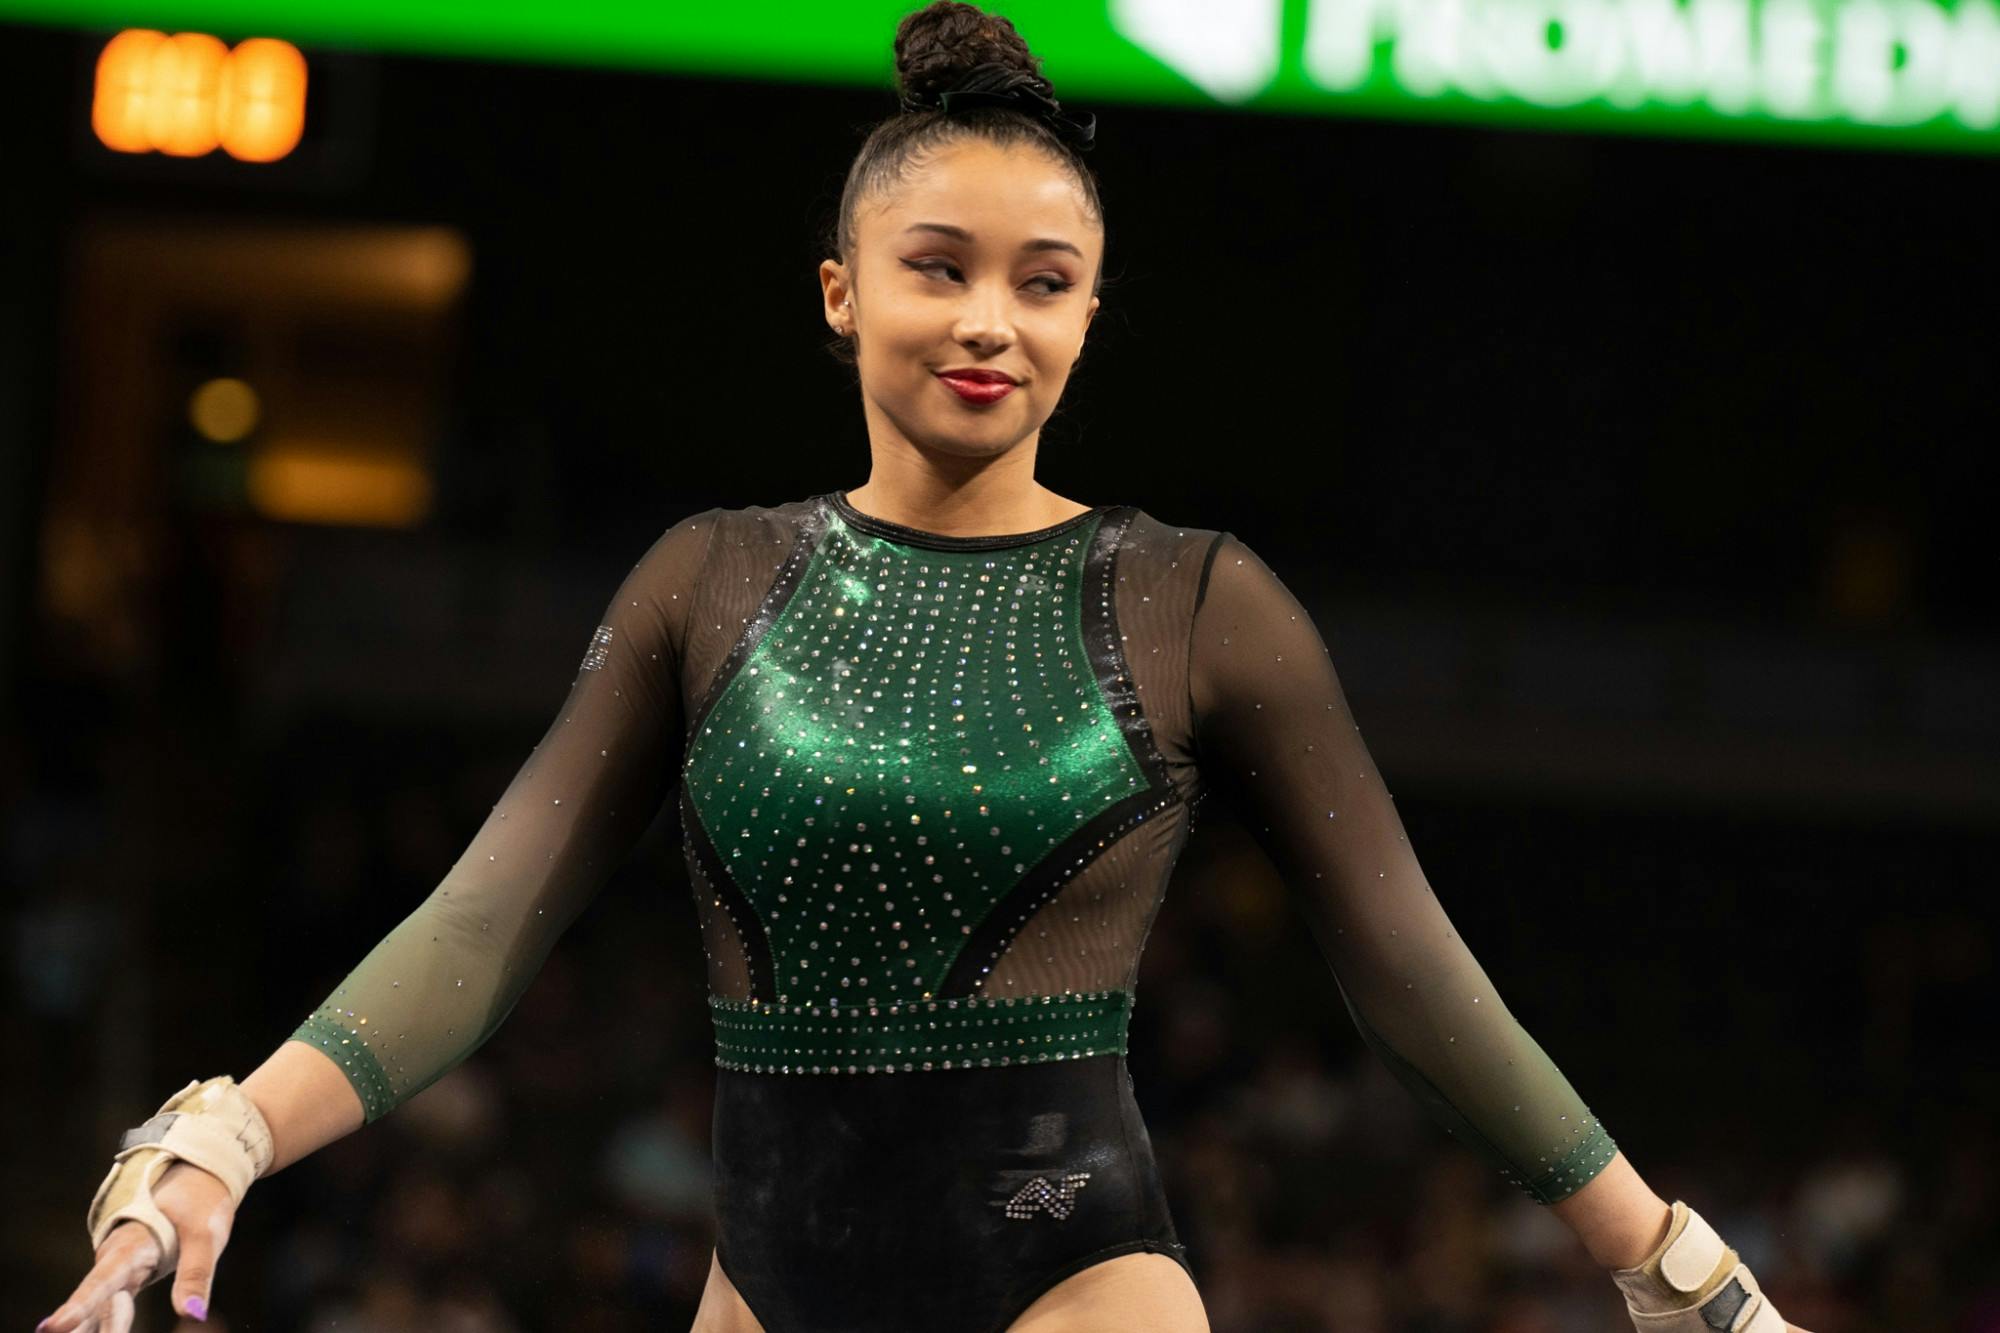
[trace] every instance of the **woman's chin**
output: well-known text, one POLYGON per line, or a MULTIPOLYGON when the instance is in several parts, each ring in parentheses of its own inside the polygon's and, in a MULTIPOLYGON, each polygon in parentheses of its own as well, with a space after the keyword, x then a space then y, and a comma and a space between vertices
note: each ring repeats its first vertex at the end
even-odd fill
POLYGON ((1027 436, 996 422, 971 424, 961 422, 943 425, 926 432, 915 441, 925 449, 939 453, 971 458, 987 457, 1006 452, 1022 442, 1027 436))

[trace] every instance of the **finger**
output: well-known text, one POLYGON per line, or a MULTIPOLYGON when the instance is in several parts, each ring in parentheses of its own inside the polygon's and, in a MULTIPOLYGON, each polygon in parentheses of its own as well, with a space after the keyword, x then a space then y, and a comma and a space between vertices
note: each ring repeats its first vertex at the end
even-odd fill
POLYGON ((148 1229, 137 1223, 124 1223, 115 1229, 100 1253, 98 1261, 65 1303, 37 1327, 37 1333, 91 1333, 83 1321, 92 1320, 114 1290, 137 1290, 150 1275, 160 1256, 158 1244, 148 1229))
POLYGON ((215 1265, 227 1241, 232 1213, 225 1202, 211 1209, 200 1222, 178 1227, 182 1244, 181 1255, 172 1291, 172 1304, 175 1310, 197 1320, 208 1318, 208 1304, 215 1265))
POLYGON ((106 1322, 106 1333, 130 1333, 134 1322, 135 1302, 131 1292, 121 1289, 113 1294, 106 1322))

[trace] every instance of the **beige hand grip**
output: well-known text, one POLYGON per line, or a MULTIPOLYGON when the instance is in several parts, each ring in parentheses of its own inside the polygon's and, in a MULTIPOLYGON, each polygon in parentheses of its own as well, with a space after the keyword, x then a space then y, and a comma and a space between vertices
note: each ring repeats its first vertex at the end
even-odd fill
POLYGON ((149 1282, 171 1273, 178 1264, 179 1246, 175 1228, 153 1201, 152 1191, 164 1169, 177 1159, 214 1174, 227 1187, 234 1205, 239 1205, 250 1184, 271 1165, 273 1150, 270 1129, 256 1106, 228 1075, 192 1082, 168 1099, 153 1118, 125 1132, 112 1167, 96 1191, 86 1217, 93 1249, 100 1247, 112 1228, 124 1220, 138 1220, 154 1233, 163 1257, 149 1282))
POLYGON ((1638 1333, 1785 1333, 1785 1322, 1765 1295, 1751 1272, 1705 1220, 1682 1201, 1674 1201, 1668 1235, 1646 1260, 1636 1267, 1613 1270, 1612 1277, 1625 1296, 1629 1314, 1638 1333))

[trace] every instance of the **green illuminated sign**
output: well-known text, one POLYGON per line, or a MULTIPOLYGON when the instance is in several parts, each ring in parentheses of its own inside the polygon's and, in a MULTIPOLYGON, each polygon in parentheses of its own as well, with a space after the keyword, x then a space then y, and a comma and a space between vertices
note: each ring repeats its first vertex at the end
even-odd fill
MULTIPOLYGON (((995 0, 1037 49, 1062 98, 1086 109, 1092 99, 1211 103, 1253 110, 1434 118, 1555 128, 1767 138, 1978 152, 2000 151, 2000 5, 1991 0, 1214 0, 995 0)), ((754 8, 667 0, 484 0, 21 0, 0 0, 0 18, 99 28, 142 26, 378 50, 649 67, 712 74, 870 84, 888 91, 893 27, 917 0, 765 0, 754 8)))

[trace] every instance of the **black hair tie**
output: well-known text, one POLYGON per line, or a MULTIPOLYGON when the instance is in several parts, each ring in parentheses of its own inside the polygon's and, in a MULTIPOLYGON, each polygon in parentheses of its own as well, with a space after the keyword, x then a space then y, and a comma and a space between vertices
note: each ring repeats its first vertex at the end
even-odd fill
POLYGON ((1043 91, 1041 77, 1001 62, 984 62, 970 67, 948 88, 929 101, 907 97, 901 98, 904 111, 938 109, 947 114, 973 106, 1001 106, 1019 109, 1046 122, 1059 138, 1080 152, 1093 149, 1096 124, 1095 113, 1063 114, 1060 103, 1043 91))

